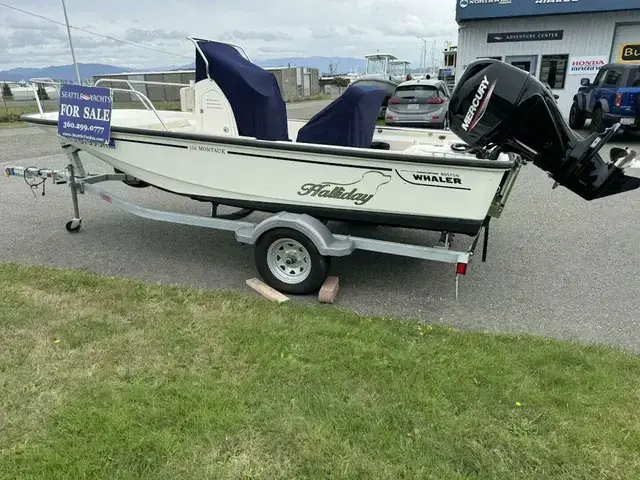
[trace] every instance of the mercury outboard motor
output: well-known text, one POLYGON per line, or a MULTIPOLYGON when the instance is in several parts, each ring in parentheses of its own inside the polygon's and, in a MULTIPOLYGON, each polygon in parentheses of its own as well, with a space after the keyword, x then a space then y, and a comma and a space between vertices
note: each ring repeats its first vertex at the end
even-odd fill
POLYGON ((624 168, 633 162, 635 152, 613 147, 610 154, 611 162, 605 162, 597 153, 619 128, 619 124, 608 129, 602 134, 595 133, 584 140, 570 129, 558 109, 553 95, 541 82, 526 71, 501 61, 490 59, 481 59, 469 65, 456 86, 449 103, 450 129, 469 145, 471 151, 475 151, 479 157, 494 158, 500 152, 513 152, 545 171, 556 181, 555 187, 562 185, 586 200, 592 200, 640 188, 640 178, 631 177, 624 174, 624 168))

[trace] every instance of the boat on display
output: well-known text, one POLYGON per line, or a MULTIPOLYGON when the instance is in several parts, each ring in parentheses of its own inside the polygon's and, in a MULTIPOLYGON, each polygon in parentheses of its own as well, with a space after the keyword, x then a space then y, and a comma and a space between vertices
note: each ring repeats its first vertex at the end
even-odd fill
MULTIPOLYGON (((377 113, 388 92, 384 87, 354 83, 342 95, 308 121, 287 118, 286 106, 274 75, 252 63, 238 46, 190 37, 196 49, 196 75, 193 84, 181 87, 181 111, 156 110, 146 96, 132 89, 109 88, 108 92, 123 91, 139 97, 148 109, 114 109, 107 114, 110 132, 103 144, 84 140, 81 134, 63 134, 59 139, 73 162, 63 171, 7 167, 8 174, 70 183, 74 205, 74 219, 66 225, 70 232, 80 228, 77 193, 89 192, 98 181, 119 180, 136 187, 150 186, 192 199, 243 209, 232 220, 219 216, 203 218, 133 207, 100 190, 101 198, 140 216, 235 231, 238 240, 257 246, 256 263, 263 278, 273 287, 288 293, 307 293, 317 290, 327 276, 327 257, 347 255, 357 248, 458 264, 456 274, 464 274, 481 232, 485 231, 484 260, 489 222, 500 215, 522 166, 529 161, 547 172, 555 182, 589 201, 639 188, 640 179, 624 173, 633 162, 636 152, 614 148, 606 162, 597 153, 618 128, 583 139, 570 131, 549 92, 530 74, 498 60, 479 60, 469 65, 449 101, 450 131, 384 127, 376 125, 377 113), (328 220, 353 221, 467 235, 475 239, 470 251, 452 252, 448 247, 421 247, 332 234, 325 225, 328 220), (82 151, 109 164, 118 173, 93 177, 85 173, 77 152, 82 151), (257 225, 238 221, 253 210, 276 214, 257 225)), ((63 89, 60 111, 22 115, 23 120, 56 135, 69 126, 67 98, 63 89)))

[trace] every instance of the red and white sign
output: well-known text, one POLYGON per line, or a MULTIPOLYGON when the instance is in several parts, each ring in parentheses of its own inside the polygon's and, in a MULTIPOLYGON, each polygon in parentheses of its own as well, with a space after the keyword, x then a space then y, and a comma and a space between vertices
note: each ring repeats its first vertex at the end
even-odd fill
POLYGON ((608 61, 608 56, 590 56, 588 57, 574 57, 570 59, 570 63, 568 71, 568 75, 595 76, 598 72, 608 61))

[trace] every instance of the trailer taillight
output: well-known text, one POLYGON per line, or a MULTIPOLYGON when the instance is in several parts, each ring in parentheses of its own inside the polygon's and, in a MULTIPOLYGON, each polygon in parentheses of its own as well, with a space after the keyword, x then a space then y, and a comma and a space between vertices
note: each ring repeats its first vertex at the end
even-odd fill
POLYGON ((461 275, 466 275, 467 271, 468 265, 467 263, 463 263, 459 262, 458 264, 457 262, 456 273, 456 274, 461 275))
POLYGON ((617 93, 615 98, 615 102, 614 104, 616 108, 619 108, 622 104, 622 100, 623 96, 621 93, 617 93))

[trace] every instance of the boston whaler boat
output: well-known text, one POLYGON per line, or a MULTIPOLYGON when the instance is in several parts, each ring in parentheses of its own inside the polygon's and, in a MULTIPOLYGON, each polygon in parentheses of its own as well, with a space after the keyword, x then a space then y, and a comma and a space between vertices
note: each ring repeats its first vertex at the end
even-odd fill
POLYGON ((547 89, 528 73, 497 60, 479 60, 468 66, 451 97, 449 113, 451 131, 376 127, 377 112, 386 94, 382 88, 354 85, 309 121, 287 119, 286 108, 274 75, 250 62, 240 47, 190 37, 196 48, 196 80, 181 89, 181 111, 157 111, 147 97, 133 89, 63 86, 60 111, 22 115, 23 120, 58 135, 72 162, 63 170, 6 167, 7 175, 23 176, 29 183, 48 180, 70 184, 75 215, 66 228, 73 233, 81 226, 77 193, 95 193, 111 204, 147 218, 233 231, 238 241, 254 245, 256 266, 265 282, 284 293, 303 294, 317 291, 327 277, 330 256, 344 256, 357 249, 456 263, 456 294, 459 274, 464 274, 483 231, 485 260, 490 219, 500 215, 522 165, 530 161, 548 173, 558 184, 589 200, 640 188, 640 179, 624 174, 636 152, 613 148, 608 163, 597 153, 618 127, 582 140, 568 128, 547 89), (137 187, 148 186, 214 204, 212 218, 153 210, 131 204, 96 188, 95 184, 116 179, 137 187), (444 232, 444 247, 427 247, 331 233, 325 222, 329 220, 361 222, 444 232), (148 109, 101 109, 90 102, 109 101, 118 90, 138 96, 148 109), (83 151, 111 165, 116 174, 87 175, 77 152, 83 151), (448 237, 452 232, 474 237, 470 251, 451 251, 448 237), (240 219, 255 210, 275 213, 258 224, 240 219), (216 215, 216 206, 221 204, 243 209, 231 216, 216 215), (90 133, 108 132, 97 141, 90 133))

